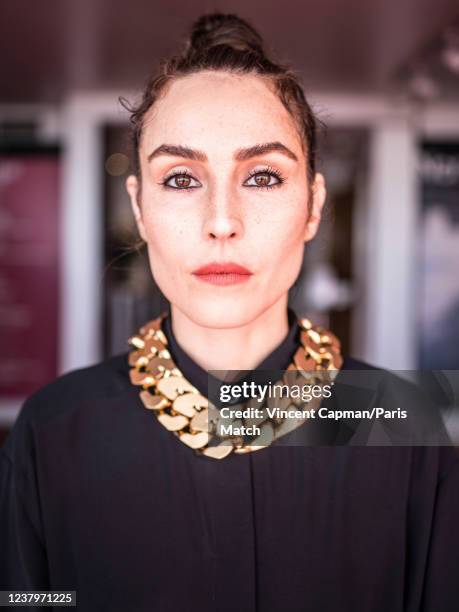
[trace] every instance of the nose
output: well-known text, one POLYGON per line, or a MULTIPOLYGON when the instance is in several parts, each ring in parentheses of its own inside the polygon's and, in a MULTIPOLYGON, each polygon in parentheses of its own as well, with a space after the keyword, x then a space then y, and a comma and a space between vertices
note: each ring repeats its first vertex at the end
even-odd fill
POLYGON ((243 227, 242 212, 236 195, 229 190, 215 189, 210 193, 204 216, 203 231, 205 239, 217 239, 222 240, 240 238, 243 233, 243 227))

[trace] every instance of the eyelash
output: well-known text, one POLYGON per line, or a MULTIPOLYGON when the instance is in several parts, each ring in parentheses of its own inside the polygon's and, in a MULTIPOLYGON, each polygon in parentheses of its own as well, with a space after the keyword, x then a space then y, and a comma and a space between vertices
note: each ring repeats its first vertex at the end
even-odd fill
MULTIPOLYGON (((254 176, 266 174, 275 178, 278 182, 273 185, 256 186, 254 185, 245 185, 245 187, 269 190, 280 186, 287 181, 284 176, 277 170, 268 165, 265 169, 259 170, 249 172, 249 175, 245 182, 249 180, 254 176)), ((178 177, 189 177, 194 178, 191 173, 185 170, 170 175, 164 178, 165 179, 158 184, 162 185, 165 189, 181 190, 183 191, 195 189, 197 187, 186 187, 182 188, 178 187, 173 187, 167 184, 171 179, 178 177)))
POLYGON ((185 177, 189 176, 190 178, 194 178, 191 174, 191 173, 186 170, 178 172, 177 172, 165 177, 163 181, 160 181, 160 185, 167 189, 180 190, 187 191, 185 190, 190 190, 195 188, 197 187, 186 187, 188 188, 173 187, 169 185, 167 185, 167 182, 172 179, 178 177, 185 177))
POLYGON ((258 170, 249 172, 249 176, 248 180, 254 176, 266 174, 273 177, 277 179, 278 182, 273 185, 259 186, 251 185, 246 187, 250 188, 255 187, 259 189, 267 189, 267 190, 279 187, 286 181, 285 177, 277 170, 270 166, 269 166, 261 170, 258 170))

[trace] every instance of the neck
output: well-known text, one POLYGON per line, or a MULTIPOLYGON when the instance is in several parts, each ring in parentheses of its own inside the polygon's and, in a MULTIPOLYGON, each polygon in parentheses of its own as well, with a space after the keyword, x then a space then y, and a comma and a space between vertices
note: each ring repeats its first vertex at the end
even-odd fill
POLYGON ((185 352, 200 366, 206 370, 253 370, 284 340, 288 333, 287 296, 277 302, 250 322, 237 327, 227 328, 212 328, 199 326, 171 303, 172 330, 177 341, 185 352))

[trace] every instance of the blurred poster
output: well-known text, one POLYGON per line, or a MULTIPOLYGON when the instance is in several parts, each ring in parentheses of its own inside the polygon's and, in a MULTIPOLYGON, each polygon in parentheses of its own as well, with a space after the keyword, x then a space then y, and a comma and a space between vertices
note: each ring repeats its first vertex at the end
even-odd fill
POLYGON ((27 396, 41 386, 55 378, 57 371, 58 277, 58 221, 59 161, 56 152, 0 154, 0 398, 12 396, 27 396))
POLYGON ((422 194, 420 257, 421 292, 420 315, 420 369, 459 369, 459 143, 425 143, 422 148, 421 178, 422 194))

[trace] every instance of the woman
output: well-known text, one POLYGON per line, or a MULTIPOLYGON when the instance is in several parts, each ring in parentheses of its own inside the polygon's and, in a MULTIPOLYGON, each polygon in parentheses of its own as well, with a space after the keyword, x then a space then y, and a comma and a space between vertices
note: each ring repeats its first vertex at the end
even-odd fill
MULTIPOLYGON (((332 383, 333 373, 370 367, 340 355, 338 342, 330 332, 312 327, 287 307, 287 293, 299 274, 304 246, 317 232, 325 197, 324 178, 315 171, 315 120, 294 74, 266 58, 258 32, 237 16, 214 14, 197 20, 185 51, 162 65, 162 72, 147 85, 141 105, 132 111, 137 171, 126 183, 140 235, 147 245, 153 277, 170 303, 170 311, 145 325, 131 341, 133 351, 61 377, 31 397, 25 404, 2 453, 2 509, 1 588, 76 590, 78 610, 320 611, 459 610, 459 539, 452 523, 459 510, 459 472, 457 455, 449 447, 353 447, 353 433, 331 425, 319 430, 321 443, 352 442, 349 446, 304 446, 295 435, 313 430, 313 422, 258 418, 262 433, 223 435, 210 415, 208 380, 220 384, 227 370, 309 372, 309 380, 332 383)), ((352 397, 366 405, 372 393, 352 397)))

